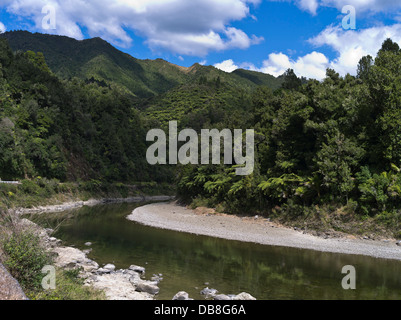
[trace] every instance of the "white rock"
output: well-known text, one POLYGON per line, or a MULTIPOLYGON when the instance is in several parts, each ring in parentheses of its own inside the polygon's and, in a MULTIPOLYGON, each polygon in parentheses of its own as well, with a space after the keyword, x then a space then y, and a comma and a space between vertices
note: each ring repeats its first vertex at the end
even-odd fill
POLYGON ((116 267, 116 266, 112 264, 108 264, 104 266, 103 269, 109 270, 111 272, 115 271, 116 267))
POLYGON ((183 291, 179 292, 174 296, 172 300, 194 300, 190 298, 189 299, 189 294, 187 292, 183 291))
POLYGON ((140 266, 135 265, 131 265, 129 268, 129 270, 139 273, 144 274, 145 272, 145 268, 140 266))
POLYGON ((244 292, 239 294, 234 297, 233 296, 233 300, 256 300, 256 298, 254 298, 254 297, 247 293, 244 292))

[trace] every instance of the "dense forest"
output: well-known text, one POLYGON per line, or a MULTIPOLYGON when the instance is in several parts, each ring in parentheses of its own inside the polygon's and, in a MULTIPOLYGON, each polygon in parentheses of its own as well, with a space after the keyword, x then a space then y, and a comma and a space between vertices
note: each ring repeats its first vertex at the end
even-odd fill
POLYGON ((374 60, 370 55, 360 60, 356 76, 341 76, 334 70, 328 69, 324 81, 300 79, 289 69, 280 79, 280 86, 263 83, 266 79, 256 73, 240 70, 230 74, 214 71, 214 67, 200 68, 196 75, 164 86, 162 91, 154 90, 154 83, 146 85, 146 93, 142 95, 126 82, 111 81, 96 74, 70 74, 66 77, 49 67, 52 58, 37 51, 10 49, 7 40, 0 39, 0 175, 2 179, 30 179, 40 176, 61 181, 72 181, 93 179, 134 183, 138 181, 174 182, 183 201, 216 207, 232 213, 244 212, 251 213, 286 212, 296 216, 317 208, 328 207, 330 211, 342 207, 344 211, 365 216, 378 216, 385 220, 398 221, 401 211, 401 49, 390 39, 386 40, 374 60), (256 167, 252 175, 242 177, 234 175, 235 166, 192 165, 175 167, 151 166, 146 163, 146 134, 149 129, 162 128, 171 120, 178 120, 180 128, 256 129, 256 167), (243 86, 244 79, 253 85, 243 86))

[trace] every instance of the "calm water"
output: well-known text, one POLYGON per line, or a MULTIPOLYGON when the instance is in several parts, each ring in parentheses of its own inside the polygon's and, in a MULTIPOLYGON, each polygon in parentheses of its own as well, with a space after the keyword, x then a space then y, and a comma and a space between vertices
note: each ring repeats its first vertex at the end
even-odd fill
POLYGON ((85 242, 92 242, 93 251, 88 256, 102 265, 112 262, 118 268, 124 269, 134 264, 146 267, 146 276, 149 280, 153 274, 163 274, 163 280, 160 284, 161 292, 157 299, 170 300, 178 291, 187 291, 193 299, 204 299, 198 292, 207 286, 226 294, 236 294, 246 291, 254 296, 259 300, 288 299, 312 299, 316 300, 327 299, 401 299, 401 262, 365 257, 323 253, 305 250, 266 246, 212 238, 150 228, 129 221, 125 218, 139 205, 132 204, 104 205, 91 208, 85 207, 75 211, 48 215, 32 218, 42 226, 59 227, 55 236, 63 240, 64 244, 86 250, 85 242), (343 290, 341 285, 342 277, 341 270, 344 265, 353 265, 357 271, 357 289, 352 291, 343 290))

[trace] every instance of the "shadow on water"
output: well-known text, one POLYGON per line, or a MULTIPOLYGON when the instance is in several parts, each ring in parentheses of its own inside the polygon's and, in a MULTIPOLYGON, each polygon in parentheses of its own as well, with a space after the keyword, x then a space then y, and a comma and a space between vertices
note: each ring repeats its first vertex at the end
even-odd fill
POLYGON ((92 251, 88 256, 100 264, 114 263, 116 267, 125 269, 134 264, 146 267, 148 279, 154 274, 163 274, 163 280, 160 284, 161 292, 157 299, 170 300, 178 291, 187 291, 193 299, 204 299, 198 292, 207 286, 226 294, 237 294, 241 292, 248 292, 259 300, 291 300, 295 299, 318 300, 344 299, 348 300, 373 299, 401 299, 401 262, 360 256, 334 254, 280 247, 273 247, 214 238, 151 228, 129 221, 125 218, 137 207, 144 204, 120 204, 81 208, 74 211, 36 216, 31 219, 43 226, 53 228, 60 226, 54 236, 64 241, 65 245, 86 249, 85 242, 92 242, 92 251), (344 276, 341 272, 344 265, 353 265, 357 272, 357 290, 343 290, 341 283, 344 276))

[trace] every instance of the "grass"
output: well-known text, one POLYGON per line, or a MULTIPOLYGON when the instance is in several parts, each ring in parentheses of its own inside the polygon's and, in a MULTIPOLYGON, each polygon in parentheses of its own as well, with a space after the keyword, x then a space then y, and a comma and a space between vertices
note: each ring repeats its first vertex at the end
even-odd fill
POLYGON ((106 297, 103 291, 100 291, 84 285, 83 281, 78 275, 79 270, 67 271, 61 269, 57 269, 56 274, 56 287, 53 291, 52 289, 46 290, 41 289, 36 291, 28 292, 27 297, 32 300, 64 300, 73 301, 82 300, 86 301, 93 300, 106 300, 106 297))
POLYGON ((38 229, 32 226, 27 227, 16 215, 9 213, 0 210, 0 261, 10 273, 20 284, 26 296, 32 300, 105 300, 105 294, 101 291, 85 286, 83 280, 79 276, 79 270, 69 271, 57 269, 56 276, 56 286, 55 290, 44 290, 42 287, 42 280, 47 275, 42 273, 43 266, 54 265, 54 256, 46 247, 38 233, 38 229))

